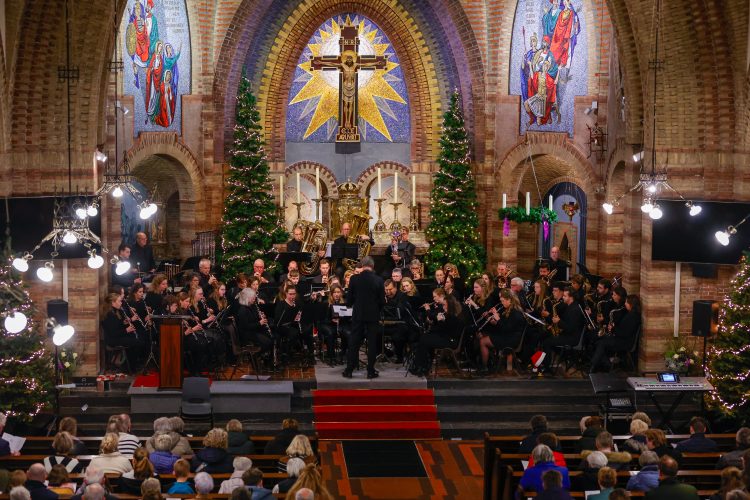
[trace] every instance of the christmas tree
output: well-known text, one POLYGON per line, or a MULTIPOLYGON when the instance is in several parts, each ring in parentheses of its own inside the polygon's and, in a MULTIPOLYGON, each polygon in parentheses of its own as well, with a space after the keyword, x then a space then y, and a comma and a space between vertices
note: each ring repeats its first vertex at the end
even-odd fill
POLYGON ((0 325, 0 393, 0 412, 24 420, 30 420, 50 404, 53 391, 53 382, 54 378, 51 358, 34 320, 35 308, 23 283, 14 276, 9 261, 5 260, 4 265, 0 266, 0 309, 3 313, 4 320, 0 325))
POLYGON ((224 203, 221 249, 217 254, 221 256, 221 264, 227 277, 235 277, 238 273, 251 271, 253 260, 263 257, 271 248, 273 244, 283 242, 288 236, 283 227, 279 225, 269 175, 269 169, 265 153, 259 114, 256 107, 256 100, 251 91, 249 79, 242 77, 237 96, 236 123, 234 130, 234 143, 226 186, 226 195, 224 203))
POLYGON ((445 114, 440 144, 441 148, 438 159, 439 169, 435 175, 430 204, 430 225, 425 229, 430 246, 425 258, 426 263, 432 271, 448 262, 455 264, 463 275, 478 275, 483 271, 485 254, 480 239, 479 231, 478 204, 475 187, 475 182, 471 171, 469 143, 460 106, 460 96, 455 90, 450 99, 449 109, 445 114))
POLYGON ((718 333, 709 349, 708 356, 708 380, 716 390, 708 394, 708 400, 713 408, 727 416, 737 420, 739 425, 747 425, 750 421, 750 266, 746 257, 742 258, 740 271, 731 282, 731 289, 720 307, 718 333))

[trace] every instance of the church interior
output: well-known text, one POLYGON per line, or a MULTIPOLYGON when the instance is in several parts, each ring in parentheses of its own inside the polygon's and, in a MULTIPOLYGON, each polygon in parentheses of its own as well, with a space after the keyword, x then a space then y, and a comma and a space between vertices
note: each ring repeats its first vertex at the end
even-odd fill
MULTIPOLYGON (((86 456, 100 456, 111 431, 145 440, 159 434, 155 418, 181 416, 189 426, 190 484, 198 491, 197 450, 214 446, 205 431, 237 421, 255 450, 233 454, 251 457, 269 491, 287 477, 288 448, 282 470, 261 451, 290 419, 315 451, 300 466, 311 483, 284 487, 320 498, 505 498, 533 490, 521 461, 545 450, 517 447, 532 426, 558 434, 550 448, 568 459, 562 487, 581 497, 585 478, 575 474, 582 449, 577 440, 598 425, 622 451, 640 411, 651 416, 639 456, 652 449, 652 428, 671 444, 711 435, 716 449, 684 449, 684 458, 658 452, 659 471, 679 462, 681 484, 694 486, 696 498, 706 498, 720 488, 721 470, 710 471, 726 452, 750 447, 750 401, 745 387, 750 367, 744 252, 750 251, 750 3, 740 0, 561 0, 7 0, 0 2, 0 220, 3 249, 0 373, 1 432, 27 437, 18 454, 0 444, 0 470, 25 470, 27 490, 63 419, 78 418, 80 467, 69 478, 86 490, 86 456), (340 333, 341 321, 363 322, 359 301, 326 329, 311 319, 281 324, 292 273, 298 302, 336 303, 327 276, 336 277, 344 296, 363 283, 372 257, 370 274, 402 294, 430 324, 442 324, 456 302, 462 321, 446 345, 421 344, 417 332, 369 337, 366 348, 340 333), (192 422, 184 408, 189 379, 210 380, 211 422, 192 422), (223 327, 234 302, 257 311, 253 333, 269 340, 246 343, 223 327), (115 327, 142 333, 142 359, 134 359, 134 347, 108 342, 109 303, 131 309, 115 327), (619 328, 616 310, 639 315, 625 345, 597 350, 596 343, 619 328), (503 323, 518 303, 521 327, 512 344, 497 344, 503 323), (168 315, 190 313, 187 302, 207 313, 189 328, 168 315), (16 389, 22 370, 44 358, 47 363, 16 389), (561 342, 574 312, 580 325, 573 341, 561 342), (397 413, 376 422, 377 405, 392 405, 397 413), (233 248, 249 240, 266 242, 238 255, 233 248), (36 340, 38 347, 18 347, 18 331, 36 340), (677 374, 678 388, 661 387, 663 374, 677 374), (191 345, 204 326, 219 336, 191 345), (375 464, 403 455, 395 471, 375 464), (206 300, 230 311, 218 320, 206 300), (23 411, 34 392, 45 396, 23 411), (142 299, 145 314, 131 314, 142 299), (612 406, 619 393, 628 404, 612 406)), ((635 457, 629 465, 589 486, 585 490, 623 489, 640 465, 635 457)), ((218 486, 234 472, 230 458, 227 470, 217 470, 204 498, 235 498, 218 486)), ((104 489, 120 498, 140 498, 142 489, 130 490, 107 472, 104 489)), ((378 322, 384 332, 414 318, 410 311, 378 322)), ((163 494, 178 475, 171 463, 161 480, 163 494)), ((15 498, 0 473, 0 498, 15 498)), ((746 469, 736 488, 750 488, 746 469)), ((295 498, 277 490, 263 498, 295 498)))

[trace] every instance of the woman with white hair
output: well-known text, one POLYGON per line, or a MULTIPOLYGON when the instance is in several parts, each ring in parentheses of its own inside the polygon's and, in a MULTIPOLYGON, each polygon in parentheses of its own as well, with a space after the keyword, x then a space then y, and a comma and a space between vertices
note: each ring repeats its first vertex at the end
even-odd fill
POLYGON ((306 464, 317 464, 317 460, 313 451, 309 438, 303 434, 297 434, 292 440, 286 451, 286 456, 281 458, 279 462, 279 472, 283 473, 287 471, 287 464, 290 459, 295 458, 302 459, 306 464))
POLYGON ((563 480, 562 486, 566 489, 570 489, 570 482, 567 468, 558 466, 554 462, 554 456, 552 450, 546 445, 540 444, 535 447, 532 452, 532 456, 534 460, 534 465, 526 469, 519 483, 519 488, 522 492, 527 491, 535 491, 539 492, 543 491, 543 484, 542 477, 544 473, 550 470, 556 470, 561 473, 563 480))
POLYGON ((289 477, 276 484, 272 490, 272 494, 287 493, 291 487, 295 484, 300 475, 306 466, 305 461, 300 458, 294 457, 289 459, 286 465, 286 471, 289 477))
POLYGON ((234 490, 236 488, 245 486, 242 476, 244 472, 252 468, 252 460, 246 457, 239 456, 234 458, 233 465, 234 470, 231 475, 230 478, 222 482, 219 490, 219 494, 231 494, 234 490))
POLYGON ((195 489, 197 494, 195 498, 201 499, 202 498, 208 498, 208 496, 212 491, 214 487, 214 481, 211 475, 205 472, 199 472, 194 478, 195 489))
POLYGON ((251 343, 261 348, 261 356, 271 352, 273 345, 270 326, 268 320, 260 309, 257 302, 257 293, 253 288, 247 287, 240 292, 238 298, 238 304, 237 312, 235 317, 238 330, 238 334, 241 344, 244 345, 251 343))
POLYGON ((170 436, 172 443, 171 453, 176 456, 189 458, 193 455, 193 451, 187 439, 180 434, 184 425, 183 419, 176 420, 177 418, 160 417, 155 419, 153 424, 154 434, 146 442, 146 448, 150 454, 156 451, 155 438, 161 434, 166 434, 170 436))

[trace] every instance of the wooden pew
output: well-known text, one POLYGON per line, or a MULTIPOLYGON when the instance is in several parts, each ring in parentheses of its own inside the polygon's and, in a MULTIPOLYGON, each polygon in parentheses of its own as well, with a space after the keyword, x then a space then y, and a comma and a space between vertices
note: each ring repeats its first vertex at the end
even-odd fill
MULTIPOLYGON (((717 451, 712 453, 683 453, 683 459, 680 463, 680 470, 698 470, 713 469, 722 454, 717 451)), ((502 465, 507 465, 513 468, 513 470, 522 470, 522 461, 529 461, 529 454, 509 453, 501 453, 500 458, 502 465)), ((578 468, 583 459, 581 455, 577 453, 567 453, 563 455, 569 469, 574 469, 578 468)), ((640 467, 638 462, 639 454, 631 454, 632 458, 629 469, 639 471, 640 467)))
MULTIPOLYGON (((682 471, 678 471, 678 479, 683 482, 694 486, 700 490, 706 490, 714 492, 720 487, 721 475, 721 471, 717 470, 702 470, 682 471)), ((617 474, 617 487, 625 487, 631 475, 629 471, 619 471, 617 474)), ((514 488, 516 488, 523 474, 523 471, 513 471, 514 488)), ((581 475, 582 471, 573 470, 569 470, 569 476, 572 480, 576 477, 581 475)))

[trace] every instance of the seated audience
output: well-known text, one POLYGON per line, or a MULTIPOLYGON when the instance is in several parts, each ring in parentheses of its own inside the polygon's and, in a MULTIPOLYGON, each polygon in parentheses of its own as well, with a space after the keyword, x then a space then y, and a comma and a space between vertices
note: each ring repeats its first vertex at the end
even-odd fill
POLYGON ((10 447, 10 443, 6 440, 1 437, 5 426, 6 425, 7 417, 4 413, 0 413, 0 456, 13 455, 17 455, 21 454, 19 452, 11 453, 10 447))
POLYGON ((86 492, 83 496, 83 500, 104 500, 106 497, 106 493, 104 487, 98 484, 94 484, 89 487, 86 492))
POLYGON ((522 439, 519 445, 519 453, 530 454, 534 447, 538 444, 537 439, 539 435, 548 431, 548 423, 547 418, 543 415, 534 415, 529 422, 531 429, 531 433, 522 439))
POLYGON ((52 446, 54 451, 54 455, 46 457, 43 462, 48 474, 55 465, 61 465, 66 469, 68 473, 80 473, 83 467, 76 458, 72 457, 74 442, 72 437, 68 432, 62 431, 56 434, 53 440, 52 446))
POLYGON ((252 495, 248 489, 244 487, 239 487, 234 489, 231 493, 229 498, 232 500, 252 500, 252 495))
POLYGON ((679 442, 674 448, 681 453, 687 452, 700 453, 718 452, 718 446, 715 441, 705 436, 707 429, 707 422, 701 417, 693 417, 690 422, 690 437, 686 440, 679 442))
POLYGON ((16 486, 11 489, 9 495, 9 500, 31 500, 30 492, 26 488, 22 486, 16 486))
POLYGON ((562 476, 558 470, 547 470, 542 476, 543 490, 536 495, 537 500, 568 500, 572 498, 569 492, 562 488, 562 476))
POLYGON ((742 468, 742 457, 746 450, 750 449, 750 428, 746 427, 741 427, 736 434, 736 449, 721 456, 716 465, 716 469, 723 469, 726 467, 731 466, 739 468, 742 468))
POLYGON ((144 480, 140 487, 140 491, 142 499, 150 498, 156 500, 161 498, 161 484, 158 479, 152 477, 144 480))
POLYGON ((204 447, 196 453, 191 462, 191 467, 194 472, 206 472, 210 474, 219 473, 231 473, 233 470, 232 464, 233 458, 227 451, 227 432, 220 428, 214 428, 209 431, 203 440, 204 447))
POLYGON ((29 492, 32 500, 58 500, 58 494, 48 489, 45 483, 47 478, 47 473, 44 466, 40 463, 36 463, 31 465, 26 474, 28 476, 24 486, 29 492))
POLYGON ((296 435, 299 434, 297 419, 289 418, 282 421, 282 431, 278 434, 270 441, 265 445, 264 453, 270 455, 283 455, 290 444, 296 435))
POLYGON ((583 462, 582 474, 574 478, 573 483, 576 490, 591 491, 599 489, 599 479, 598 475, 600 470, 607 466, 607 457, 602 451, 595 451, 587 454, 583 462))
POLYGON ((644 412, 640 411, 635 411, 631 416, 631 421, 634 420, 640 420, 644 422, 648 425, 649 429, 652 425, 652 422, 649 416, 644 412))
POLYGON ((181 458, 171 453, 172 445, 172 438, 167 434, 161 434, 155 437, 154 442, 155 451, 149 454, 149 460, 153 465, 155 472, 159 474, 170 474, 173 470, 175 462, 181 458))
POLYGON ((166 417, 160 417, 155 420, 153 426, 155 434, 146 441, 146 448, 150 453, 155 451, 154 444, 154 440, 157 435, 165 433, 171 437, 173 445, 171 450, 172 454, 182 457, 192 457, 193 451, 186 437, 182 435, 173 428, 176 421, 166 417))
POLYGON ((648 449, 654 451, 661 457, 667 455, 671 457, 679 463, 682 461, 682 454, 668 443, 664 432, 660 429, 649 429, 644 433, 646 437, 648 449))
POLYGON ((286 450, 286 456, 281 458, 279 462, 279 472, 286 473, 286 464, 290 458, 299 458, 305 461, 306 464, 315 464, 317 461, 312 449, 309 439, 306 435, 298 434, 292 441, 286 450))
POLYGON ((10 479, 10 472, 6 469, 0 467, 0 494, 7 494, 10 488, 8 487, 10 479))
POLYGON ((89 453, 86 446, 77 436, 77 420, 72 417, 65 417, 60 420, 58 428, 58 432, 67 431, 73 439, 74 443, 73 449, 70 454, 73 456, 84 455, 88 455, 89 453))
MULTIPOLYGON (((660 475, 660 479, 659 486, 647 492, 645 496, 646 500, 700 500, 696 488, 691 485, 683 484, 677 480, 677 475, 679 468, 678 462, 672 457, 664 454, 660 459, 659 467, 660 475)), ((649 429, 647 433, 653 430, 649 429)))
POLYGON ((195 492, 188 481, 190 473, 190 465, 188 461, 184 459, 179 459, 174 463, 173 470, 175 477, 175 482, 171 484, 167 492, 170 494, 194 494, 195 492))
POLYGON ((86 469, 83 483, 79 488, 74 496, 69 500, 81 500, 89 488, 93 486, 95 488, 100 485, 104 490, 105 500, 118 500, 115 496, 110 494, 104 487, 106 477, 103 471, 95 466, 89 465, 86 469))
POLYGON ((646 492, 658 486, 659 482, 659 456, 653 451, 647 450, 642 452, 639 458, 640 471, 636 475, 629 478, 627 485, 627 490, 634 491, 641 491, 646 492))
POLYGON ((315 496, 314 492, 311 489, 307 488, 302 488, 297 491, 295 495, 294 500, 314 500, 315 496))
POLYGON ((129 415, 125 414, 118 415, 112 415, 109 419, 106 432, 110 432, 117 433, 119 438, 118 447, 118 451, 127 457, 132 457, 135 450, 141 446, 140 441, 137 437, 130 433, 131 427, 131 421, 129 415))
MULTIPOLYGON (((607 458, 607 464, 608 466, 617 470, 627 470, 632 457, 629 452, 621 452, 615 451, 613 437, 608 431, 601 431, 595 439, 595 446, 596 450, 602 452, 607 458)), ((585 459, 590 450, 583 450, 581 453, 581 457, 585 459)))
POLYGON ((121 454, 118 450, 118 446, 119 438, 117 434, 113 433, 107 433, 102 440, 100 447, 100 454, 92 458, 89 466, 93 466, 101 470, 105 474, 109 473, 124 474, 133 471, 132 465, 129 459, 121 454))
POLYGON ((57 464, 52 467, 47 477, 47 481, 48 489, 60 495, 73 495, 77 487, 75 483, 70 480, 68 471, 63 465, 57 464))
POLYGON ((261 470, 257 468, 250 468, 242 474, 242 479, 246 487, 251 494, 251 500, 270 500, 274 498, 270 490, 263 487, 263 474, 261 470))
POLYGON ((630 431, 631 437, 624 441, 619 447, 621 451, 625 451, 634 454, 639 454, 648 449, 646 445, 646 438, 644 432, 650 427, 645 422, 638 419, 635 419, 630 421, 630 431))
POLYGON ((722 470, 721 475, 721 481, 719 490, 710 497, 710 500, 726 500, 727 494, 732 491, 743 488, 742 471, 735 467, 730 466, 722 470))
POLYGON ((603 431, 603 421, 601 417, 597 416, 591 416, 585 417, 581 420, 581 428, 582 436, 578 442, 578 448, 579 452, 586 450, 596 450, 595 440, 599 433, 603 431))
POLYGON ((122 474, 120 481, 121 488, 127 493, 137 495, 141 493, 141 485, 143 481, 154 477, 155 473, 154 466, 149 459, 149 454, 147 450, 141 447, 135 450, 132 461, 133 467, 133 471, 122 474))
POLYGON ((587 500, 608 500, 617 482, 617 477, 616 472, 613 468, 607 467, 602 467, 598 473, 598 479, 599 493, 587 496, 587 500))
POLYGON ((220 494, 228 494, 233 492, 237 487, 244 487, 245 484, 242 478, 243 473, 252 467, 252 460, 246 457, 235 457, 233 461, 233 471, 229 479, 222 481, 219 491, 220 494))
POLYGON ((200 499, 204 499, 208 498, 212 491, 214 487, 214 482, 212 477, 209 473, 205 472, 200 472, 195 475, 194 480, 195 490, 197 494, 195 498, 200 499))
MULTIPOLYGON (((226 428, 228 437, 228 446, 227 451, 233 455, 246 455, 255 454, 255 448, 254 444, 247 433, 244 431, 242 422, 236 419, 231 419, 227 424, 226 428)), ((231 494, 231 491, 226 492, 231 494)))
POLYGON ((292 499, 296 499, 298 492, 308 489, 313 493, 315 500, 333 500, 333 496, 329 492, 323 483, 321 474, 316 465, 308 464, 300 474, 299 478, 289 490, 285 498, 288 500, 292 499))
POLYGON ((543 487, 542 478, 543 473, 549 470, 556 470, 560 472, 562 476, 562 484, 565 489, 570 489, 570 482, 567 468, 555 465, 553 452, 548 446, 541 444, 535 447, 532 451, 532 455, 534 459, 534 466, 526 469, 522 476, 518 487, 523 491, 542 491, 543 487))
MULTIPOLYGON (((562 467, 567 467, 566 461, 564 455, 560 450, 560 444, 556 435, 551 432, 546 432, 539 435, 537 439, 537 444, 543 444, 548 446, 553 452, 555 464, 562 467)), ((533 466, 534 460, 530 454, 528 466, 533 466)))
POLYGON ((11 489, 15 487, 22 487, 25 483, 27 479, 26 472, 22 470, 15 470, 10 473, 8 488, 11 489))
POLYGON ((610 493, 609 500, 627 500, 631 497, 630 496, 629 492, 625 489, 621 488, 616 488, 610 493))
POLYGON ((289 459, 286 466, 286 472, 289 477, 276 484, 272 490, 272 494, 287 493, 289 490, 295 483, 306 466, 306 465, 303 459, 294 457, 289 459))

